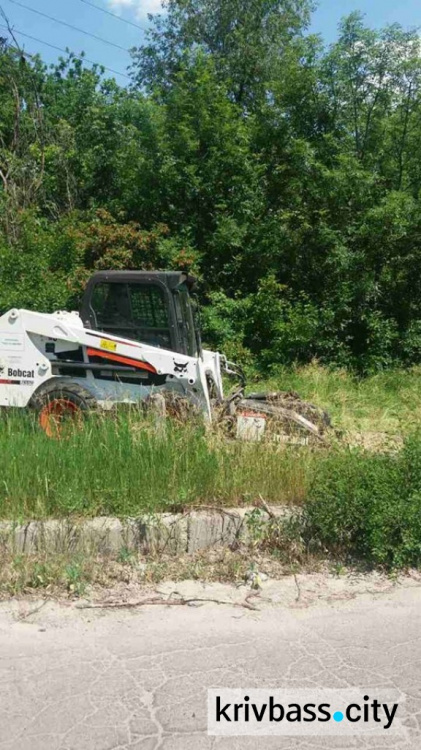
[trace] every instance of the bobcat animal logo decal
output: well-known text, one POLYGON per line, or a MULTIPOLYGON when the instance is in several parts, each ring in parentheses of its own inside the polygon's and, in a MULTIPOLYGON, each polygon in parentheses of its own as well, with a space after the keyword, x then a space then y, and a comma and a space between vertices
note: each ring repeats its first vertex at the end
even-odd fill
POLYGON ((188 365, 188 363, 178 363, 174 361, 174 372, 179 373, 186 373, 188 365))

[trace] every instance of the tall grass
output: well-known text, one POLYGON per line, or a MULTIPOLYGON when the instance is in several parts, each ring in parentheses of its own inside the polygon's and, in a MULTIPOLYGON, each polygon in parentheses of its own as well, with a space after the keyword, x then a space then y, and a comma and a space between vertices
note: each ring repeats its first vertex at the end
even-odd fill
MULTIPOLYGON (((304 504, 316 482, 322 498, 324 484, 329 488, 328 475, 339 467, 339 477, 350 462, 373 466, 376 460, 370 453, 349 451, 347 438, 342 445, 319 450, 263 443, 250 444, 226 440, 216 432, 206 430, 202 424, 192 423, 182 426, 168 420, 163 432, 134 411, 115 415, 89 418, 83 428, 58 441, 47 438, 29 414, 8 412, 0 418, 0 517, 19 520, 77 515, 92 516, 104 514, 122 516, 158 511, 178 511, 190 506, 203 505, 235 506, 251 504, 261 495, 272 504, 304 504)), ((421 423, 421 370, 386 372, 361 381, 344 372, 335 372, 314 365, 294 370, 280 370, 268 383, 252 384, 250 390, 296 390, 305 398, 325 408, 331 415, 334 426, 347 432, 409 434, 421 423)), ((378 458, 379 476, 387 474, 388 458, 378 458)), ((344 504, 348 503, 345 483, 342 496, 344 504)), ((332 497, 324 508, 334 507, 332 497)))
POLYGON ((54 440, 46 437, 30 415, 13 413, 0 421, 0 517, 18 519, 56 517, 68 515, 108 515, 128 516, 151 511, 179 510, 192 504, 233 505, 249 504, 261 494, 269 501, 275 503, 300 503, 305 496, 314 456, 306 449, 287 449, 272 445, 229 442, 216 434, 208 434, 202 424, 178 425, 168 419, 163 433, 153 423, 132 414, 91 418, 81 429, 73 431, 66 439, 54 440))
POLYGON ((328 411, 336 428, 346 431, 373 432, 383 432, 391 434, 407 434, 421 423, 421 367, 415 367, 408 370, 390 370, 362 379, 345 370, 330 370, 315 364, 293 369, 278 369, 265 383, 253 384, 249 390, 295 390, 305 399, 313 402, 328 411))

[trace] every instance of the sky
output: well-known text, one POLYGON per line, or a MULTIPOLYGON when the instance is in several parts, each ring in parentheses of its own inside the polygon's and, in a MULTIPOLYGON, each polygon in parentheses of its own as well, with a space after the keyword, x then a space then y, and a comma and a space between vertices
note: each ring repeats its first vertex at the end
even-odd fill
MULTIPOLYGON (((40 53, 46 63, 54 63, 67 46, 77 54, 84 50, 87 59, 104 65, 116 73, 116 78, 120 84, 127 83, 126 69, 130 62, 129 48, 140 44, 144 38, 144 31, 148 25, 148 13, 160 12, 160 0, 0 0, 0 6, 6 14, 13 28, 17 39, 27 53, 40 53), (62 25, 40 13, 62 21, 78 29, 62 25), (114 13, 118 18, 104 12, 114 13), (92 38, 88 33, 100 38, 92 38)), ((319 6, 312 19, 311 31, 322 35, 328 44, 336 40, 338 23, 341 17, 355 10, 364 12, 369 26, 380 27, 397 21, 405 27, 421 27, 421 0, 319 0, 319 6)), ((1 27, 4 22, 0 19, 0 35, 7 35, 7 31, 1 27)))

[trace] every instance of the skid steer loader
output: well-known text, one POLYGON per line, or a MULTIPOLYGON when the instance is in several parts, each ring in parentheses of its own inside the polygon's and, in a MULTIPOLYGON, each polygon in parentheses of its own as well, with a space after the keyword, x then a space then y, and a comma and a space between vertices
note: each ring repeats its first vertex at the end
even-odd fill
POLYGON ((220 354, 202 348, 196 304, 192 294, 195 282, 193 277, 177 272, 104 271, 95 273, 87 284, 79 312, 57 312, 51 315, 14 308, 0 317, 0 407, 36 409, 41 428, 50 436, 55 436, 64 420, 73 420, 94 409, 110 409, 118 404, 143 402, 147 406, 159 394, 172 405, 181 399, 210 421, 220 421, 229 436, 258 441, 274 425, 273 434, 280 440, 305 443, 311 440, 321 440, 328 425, 328 417, 317 408, 304 402, 294 393, 245 395, 245 380, 241 369, 220 354), (236 384, 228 396, 224 396, 223 375, 236 379, 236 384))

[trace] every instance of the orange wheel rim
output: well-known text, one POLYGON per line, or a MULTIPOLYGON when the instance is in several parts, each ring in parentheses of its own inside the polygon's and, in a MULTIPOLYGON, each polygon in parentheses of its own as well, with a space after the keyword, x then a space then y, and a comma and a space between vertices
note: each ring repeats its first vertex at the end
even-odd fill
POLYGON ((53 438, 59 438, 63 437, 63 428, 65 423, 70 421, 74 425, 80 417, 81 411, 79 407, 71 401, 67 399, 61 399, 57 398, 49 402, 41 411, 39 417, 39 424, 47 436, 53 438))

